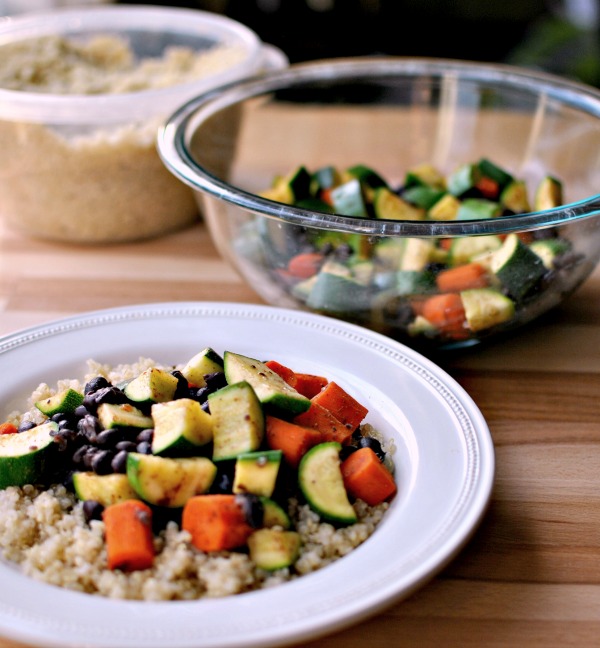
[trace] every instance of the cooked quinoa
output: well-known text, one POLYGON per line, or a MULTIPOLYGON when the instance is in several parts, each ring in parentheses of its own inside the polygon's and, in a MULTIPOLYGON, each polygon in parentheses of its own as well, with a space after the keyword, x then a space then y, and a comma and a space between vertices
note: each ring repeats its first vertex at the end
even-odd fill
MULTIPOLYGON (((289 514, 295 529, 301 536, 301 552, 293 567, 270 572, 257 568, 246 553, 239 551, 206 554, 192 546, 189 534, 171 520, 155 538, 156 556, 152 568, 127 573, 108 569, 104 537, 104 523, 100 520, 86 521, 82 504, 72 492, 62 484, 45 488, 30 485, 0 489, 0 551, 6 559, 19 565, 25 574, 40 581, 77 591, 118 599, 146 600, 150 601, 183 600, 226 596, 274 586, 320 569, 351 552, 372 534, 388 508, 388 502, 372 507, 359 500, 353 504, 359 521, 351 525, 339 528, 322 520, 309 506, 292 499, 289 503, 289 514)), ((151 359, 141 358, 136 364, 111 367, 89 361, 89 373, 82 382, 75 380, 60 380, 54 389, 42 382, 30 397, 29 410, 23 413, 13 412, 9 419, 16 423, 26 419, 39 422, 43 419, 32 403, 67 387, 81 390, 89 378, 100 375, 115 383, 133 378, 145 369, 156 365, 151 359)))

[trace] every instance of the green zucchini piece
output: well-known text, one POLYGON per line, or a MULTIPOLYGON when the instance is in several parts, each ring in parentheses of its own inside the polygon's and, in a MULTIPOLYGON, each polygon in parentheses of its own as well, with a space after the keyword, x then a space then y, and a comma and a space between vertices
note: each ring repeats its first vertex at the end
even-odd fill
POLYGON ((503 210, 501 205, 497 202, 481 198, 468 198, 463 200, 456 215, 456 220, 468 220, 493 218, 501 215, 503 210))
POLYGON ((330 192, 333 209, 336 213, 347 216, 365 218, 368 216, 366 204, 361 184, 358 179, 354 179, 337 186, 330 192))
POLYGON ((263 439, 265 426, 264 415, 259 398, 249 382, 241 381, 229 385, 209 395, 208 399, 213 425, 213 460, 235 459, 239 454, 255 451, 259 449, 263 439))
POLYGON ((400 270, 400 271, 385 273, 379 273, 376 283, 377 287, 385 291, 385 295, 402 296, 428 294, 436 291, 436 285, 434 273, 427 271, 422 271, 400 270))
POLYGON ((504 188, 500 196, 500 202, 504 207, 517 214, 524 213, 528 213, 530 210, 530 206, 528 198, 527 189, 525 182, 520 180, 514 180, 504 188))
POLYGON ((204 411, 200 403, 187 397, 164 403, 158 403, 152 406, 151 413, 154 424, 154 431, 152 443, 152 453, 158 455, 170 454, 178 455, 198 454, 200 448, 210 443, 213 437, 213 423, 211 415, 204 411))
POLYGON ((171 373, 155 367, 152 367, 145 370, 135 378, 126 384, 123 390, 128 399, 141 405, 147 405, 155 403, 169 401, 173 399, 178 383, 177 378, 171 373))
POLYGON ((270 498, 274 492, 282 458, 282 450, 264 450, 238 455, 235 465, 234 481, 232 489, 234 493, 249 493, 270 498))
POLYGON ((81 393, 71 388, 68 388, 59 392, 48 398, 40 400, 35 403, 35 407, 46 416, 50 417, 58 413, 63 413, 68 414, 72 412, 83 403, 84 397, 81 393))
POLYGON ((287 177, 287 183, 291 190, 294 203, 300 200, 310 197, 311 175, 304 166, 300 166, 287 177))
POLYGON ((446 182, 445 178, 441 172, 431 164, 424 163, 412 167, 406 172, 404 182, 404 187, 408 188, 416 186, 427 186, 442 190, 446 190, 446 182))
POLYGON ((109 505, 130 499, 139 499, 138 495, 131 485, 127 475, 118 473, 103 475, 99 475, 92 472, 75 472, 73 476, 72 480, 75 493, 79 499, 84 501, 89 500, 97 501, 105 507, 109 505))
POLYGON ((218 471, 215 465, 210 459, 205 457, 169 458, 132 452, 127 456, 127 477, 133 489, 141 499, 153 505, 174 508, 182 507, 191 496, 206 493, 210 488, 218 471))
POLYGON ((434 251, 435 245, 434 241, 418 238, 408 238, 404 240, 404 248, 401 260, 399 266, 399 270, 422 272, 430 262, 434 251))
POLYGON ((346 173, 355 178, 362 184, 373 189, 377 189, 381 187, 387 187, 387 183, 378 173, 368 166, 362 164, 358 164, 346 169, 346 173))
POLYGON ((399 220, 423 220, 425 217, 425 210, 412 204, 392 191, 385 187, 381 187, 375 190, 373 201, 374 214, 376 218, 382 219, 399 220))
POLYGON ((189 359, 181 371, 184 377, 192 384, 198 387, 202 387, 206 386, 206 382, 203 376, 223 371, 223 360, 221 356, 210 347, 206 347, 189 359))
POLYGON ((4 489, 10 486, 22 486, 28 484, 39 484, 45 480, 53 456, 54 442, 52 433, 58 431, 58 423, 49 421, 28 430, 17 433, 0 435, 0 488, 4 489))
POLYGON ((565 239, 561 238, 550 238, 535 241, 530 244, 530 249, 538 255, 547 269, 551 269, 554 268, 556 258, 567 252, 571 249, 571 243, 565 239))
POLYGON ((97 416, 101 424, 104 429, 119 428, 127 428, 129 427, 141 429, 153 428, 154 423, 152 418, 143 414, 141 410, 129 404, 117 404, 103 403, 98 407, 97 416))
POLYGON ((460 200, 450 193, 446 193, 430 207, 427 213, 427 217, 432 220, 443 220, 441 221, 455 220, 461 205, 460 200))
POLYGON ((482 174, 478 165, 469 163, 459 166, 455 171, 450 174, 447 181, 448 191, 455 196, 460 198, 469 191, 475 188, 480 179, 482 174))
POLYGON ((302 458, 298 470, 299 486, 310 507, 324 519, 341 524, 351 524, 357 521, 356 513, 349 500, 344 485, 340 465, 339 453, 341 449, 341 444, 334 442, 325 442, 311 448, 302 458))
POLYGON ((328 165, 318 169, 313 173, 311 187, 311 193, 316 196, 320 191, 332 188, 341 182, 341 177, 339 172, 333 165, 328 165))
POLYGON ((502 245, 502 241, 498 235, 483 235, 482 236, 464 237, 459 237, 453 240, 450 246, 449 259, 449 264, 455 266, 470 262, 475 258, 483 254, 499 249, 502 245))
POLYGON ((284 529, 289 529, 291 526, 291 521, 289 516, 282 506, 272 499, 267 497, 261 496, 260 498, 263 508, 263 526, 268 528, 278 526, 284 529))
POLYGON ((500 191, 513 181, 513 176, 504 169, 486 158, 482 158, 478 163, 479 170, 482 176, 492 179, 498 184, 500 191))
POLYGON ((329 313, 343 314, 348 313, 355 313, 359 311, 366 311, 370 308, 372 292, 370 288, 352 278, 329 272, 319 272, 305 303, 312 309, 329 313))
POLYGON ((406 201, 426 210, 428 210, 446 194, 445 190, 426 185, 417 185, 407 188, 402 192, 402 196, 406 201))
POLYGON ((537 187, 534 199, 534 207, 535 211, 541 211, 555 208, 563 204, 563 191, 562 182, 551 176, 545 176, 541 181, 537 187))
MULTIPOLYGON (((225 373, 228 384, 246 382, 251 386, 261 404, 268 409, 292 416, 306 411, 310 406, 310 400, 298 392, 262 362, 253 358, 232 352, 226 351, 224 355, 225 373)), ((247 450, 253 450, 258 448, 250 448, 247 450)))
POLYGON ((515 303, 510 298, 498 291, 492 288, 483 288, 465 290, 460 293, 465 312, 465 316, 470 329, 475 332, 487 329, 491 327, 511 320, 515 314, 515 303))
POLYGON ((270 528, 265 528, 252 532, 247 541, 250 558, 257 567, 269 571, 274 571, 291 566, 299 557, 301 542, 300 534, 294 531, 270 528))
POLYGON ((492 271, 507 290, 510 296, 518 300, 522 299, 544 274, 546 270, 540 257, 521 241, 517 235, 513 233, 508 235, 499 249, 495 251, 492 257, 490 266, 492 271))

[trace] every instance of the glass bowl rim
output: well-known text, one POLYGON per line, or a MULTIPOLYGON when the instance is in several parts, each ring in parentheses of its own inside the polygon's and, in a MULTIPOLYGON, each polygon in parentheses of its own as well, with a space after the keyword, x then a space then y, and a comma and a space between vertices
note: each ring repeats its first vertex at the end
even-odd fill
POLYGON ((187 145, 190 128, 197 126, 220 111, 236 104, 281 90, 294 88, 308 82, 321 81, 338 82, 351 79, 393 76, 411 76, 422 75, 442 77, 453 74, 460 80, 483 81, 540 93, 600 119, 600 91, 590 86, 552 74, 509 65, 446 59, 391 56, 367 56, 296 63, 282 70, 224 85, 189 100, 170 115, 157 132, 157 148, 162 161, 171 172, 195 190, 262 216, 299 226, 376 236, 406 236, 427 238, 501 234, 546 228, 597 216, 600 212, 600 193, 553 209, 485 219, 453 221, 403 221, 383 219, 365 219, 316 211, 276 202, 244 190, 215 176, 195 161, 187 145))

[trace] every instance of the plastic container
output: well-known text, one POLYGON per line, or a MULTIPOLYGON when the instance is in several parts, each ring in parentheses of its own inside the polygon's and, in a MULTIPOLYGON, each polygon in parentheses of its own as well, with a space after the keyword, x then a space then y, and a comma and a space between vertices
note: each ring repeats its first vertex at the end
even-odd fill
MULTIPOLYGON (((164 118, 182 102, 217 86, 288 64, 282 52, 262 43, 255 33, 239 23, 218 14, 194 10, 154 7, 107 6, 64 9, 9 18, 0 24, 0 67, 10 64, 7 48, 45 37, 58 37, 73 43, 104 35, 122 38, 136 60, 164 59, 167 47, 185 47, 205 55, 205 68, 197 79, 182 78, 172 86, 153 88, 142 86, 122 92, 103 90, 98 94, 89 94, 89 88, 68 90, 9 88, 4 76, 0 82, 0 217, 10 226, 32 236, 59 241, 101 243, 128 241, 156 236, 190 225, 198 218, 198 208, 190 189, 166 171, 155 151, 156 130, 164 118), (217 47, 220 54, 206 54, 217 47)), ((38 74, 54 75, 52 60, 43 64, 37 63, 38 74)), ((148 74, 148 84, 155 76, 155 71, 148 74)), ((57 55, 56 68, 61 67, 61 58, 57 55)), ((102 68, 97 76, 108 73, 102 68)))

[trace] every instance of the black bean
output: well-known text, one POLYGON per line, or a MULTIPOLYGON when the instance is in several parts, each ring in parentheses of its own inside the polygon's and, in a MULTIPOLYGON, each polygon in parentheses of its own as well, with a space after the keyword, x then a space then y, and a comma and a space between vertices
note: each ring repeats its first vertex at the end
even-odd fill
POLYGON ((372 437, 366 436, 362 436, 359 441, 360 447, 368 447, 372 449, 382 462, 385 458, 385 453, 382 448, 380 442, 376 439, 372 437))
POLYGON ((114 454, 107 450, 97 450, 93 455, 90 465, 91 469, 98 475, 110 474, 112 471, 111 465, 114 454))
POLYGON ((125 450, 121 450, 114 455, 111 462, 111 468, 112 472, 124 474, 127 470, 127 458, 129 453, 125 450))
POLYGON ((102 518, 102 514, 104 507, 100 502, 93 500, 87 500, 83 502, 82 508, 85 520, 89 523, 92 520, 99 520, 102 518))
POLYGON ((116 451, 123 451, 132 452, 136 450, 137 445, 135 442, 128 440, 121 440, 115 446, 116 451))
POLYGON ((86 383, 84 390, 84 394, 94 392, 102 388, 109 387, 111 384, 105 377, 101 376, 97 376, 86 383))
POLYGON ((61 421, 66 419, 68 415, 63 412, 59 412, 54 414, 50 417, 51 422, 52 421, 58 423, 62 422, 61 421))
POLYGON ((348 444, 350 445, 344 445, 340 451, 339 456, 341 461, 343 461, 356 451, 359 448, 355 445, 354 445, 348 444))
POLYGON ((154 429, 149 428, 141 431, 140 431, 136 437, 136 441, 140 443, 143 442, 152 442, 154 433, 154 429))
POLYGON ((75 429, 77 425, 77 420, 74 416, 66 415, 62 420, 58 421, 59 430, 65 428, 75 429))
POLYGON ((94 413, 97 411, 98 406, 104 403, 113 404, 120 404, 127 403, 128 399, 122 390, 114 386, 108 386, 97 390, 89 392, 85 395, 83 404, 89 412, 94 413))
POLYGON ((32 427, 36 427, 36 423, 32 421, 24 421, 19 424, 18 428, 18 432, 22 432, 34 428, 32 427))
POLYGON ((82 404, 75 409, 74 412, 75 417, 80 418, 84 417, 85 415, 89 413, 85 406, 82 404))
POLYGON ((263 525, 264 513, 264 508, 260 499, 257 495, 246 493, 236 495, 236 500, 243 508, 246 520, 251 527, 258 528, 263 525))
POLYGON ((189 389, 188 396, 192 399, 197 401, 200 403, 204 403, 207 399, 209 394, 211 393, 209 388, 205 386, 200 388, 193 387, 189 389))
POLYGON ((92 468, 92 463, 96 454, 97 454, 98 450, 95 446, 90 445, 86 446, 86 450, 83 454, 82 461, 83 465, 89 470, 93 469, 92 468))
POLYGON ((99 446, 108 448, 115 447, 117 443, 123 439, 123 433, 119 429, 111 428, 112 429, 107 429, 100 432, 96 435, 95 443, 99 446))
POLYGON ((151 443, 146 441, 141 441, 143 442, 138 443, 136 447, 136 451, 139 453, 144 454, 152 454, 152 447, 151 443))
POLYGON ((98 434, 103 430, 98 419, 91 414, 88 414, 81 419, 80 419, 77 425, 78 430, 85 438, 91 442, 95 442, 98 434))
POLYGON ((201 404, 201 406, 202 410, 210 414, 210 409, 208 400, 201 404))
POLYGON ((206 385, 210 391, 215 391, 227 385, 225 374, 222 372, 215 372, 213 373, 204 375, 204 379, 206 383, 206 385))
POLYGON ((84 462, 84 458, 86 454, 89 450, 90 446, 86 445, 82 445, 74 451, 72 458, 72 462, 76 465, 84 462))
POLYGON ((171 372, 173 376, 177 378, 178 382, 174 395, 174 399, 176 399, 188 397, 189 393, 189 389, 188 382, 184 375, 179 370, 175 370, 171 372))

